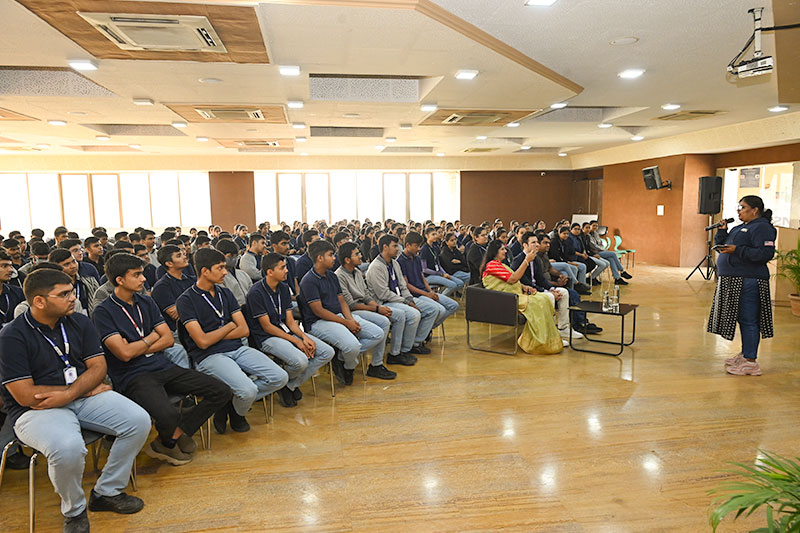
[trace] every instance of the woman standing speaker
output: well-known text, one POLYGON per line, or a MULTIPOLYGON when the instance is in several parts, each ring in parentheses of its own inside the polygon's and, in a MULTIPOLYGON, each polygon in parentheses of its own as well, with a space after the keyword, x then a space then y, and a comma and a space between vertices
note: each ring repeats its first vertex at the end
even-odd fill
POLYGON ((775 251, 776 230, 771 223, 772 211, 765 210, 763 201, 759 196, 749 195, 739 200, 738 216, 742 223, 728 231, 726 222, 722 224, 715 237, 715 249, 721 253, 717 260, 718 282, 708 324, 708 331, 719 335, 728 340, 733 340, 737 321, 742 339, 742 352, 725 360, 728 374, 759 376, 762 372, 756 360, 760 337, 769 338, 773 336, 773 327, 767 263, 773 258, 775 251))

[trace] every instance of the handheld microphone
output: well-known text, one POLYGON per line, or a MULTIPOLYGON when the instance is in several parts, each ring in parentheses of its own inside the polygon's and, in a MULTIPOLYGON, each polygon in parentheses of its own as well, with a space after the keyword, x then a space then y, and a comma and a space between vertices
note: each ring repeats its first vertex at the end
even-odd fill
POLYGON ((730 223, 734 222, 734 218, 729 218, 721 221, 705 228, 705 231, 709 231, 718 228, 724 224, 725 223, 730 223))

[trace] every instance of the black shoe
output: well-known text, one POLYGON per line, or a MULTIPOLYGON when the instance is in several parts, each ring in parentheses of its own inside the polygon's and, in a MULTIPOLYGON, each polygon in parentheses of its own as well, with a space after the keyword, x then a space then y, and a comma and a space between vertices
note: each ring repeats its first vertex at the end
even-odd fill
POLYGON ((287 387, 289 386, 285 386, 277 391, 279 398, 279 400, 282 406, 288 408, 297 406, 297 402, 294 398, 293 392, 287 387))
POLYGON ((99 512, 108 511, 120 514, 133 514, 139 512, 144 506, 142 499, 127 494, 123 492, 115 496, 105 496, 99 495, 92 489, 89 501, 88 509, 94 512, 99 512))
POLYGON ((422 345, 418 345, 420 346, 416 346, 412 347, 409 353, 414 354, 426 355, 431 353, 430 349, 422 345))
POLYGON ((217 433, 222 434, 226 432, 228 417, 230 407, 230 403, 228 403, 215 413, 213 419, 213 424, 215 429, 217 433))
POLYGON ((242 433, 250 430, 250 426, 245 417, 237 413, 231 403, 229 406, 229 412, 230 426, 233 431, 242 433))
POLYGON ((603 331, 603 328, 600 327, 593 323, 587 323, 586 327, 588 328, 591 333, 593 330, 598 333, 603 331))
POLYGON ((628 285, 628 282, 621 278, 618 278, 614 280, 614 283, 617 285, 628 285))
POLYGON ((408 366, 412 366, 417 362, 411 359, 408 354, 391 355, 391 353, 387 358, 387 364, 408 366))
POLYGON ((577 294, 584 295, 591 295, 591 289, 587 286, 583 284, 577 284, 574 290, 579 293, 577 294))
POLYGON ((428 343, 432 340, 432 330, 427 336, 423 343, 423 344, 428 343))
POLYGON ((593 278, 591 282, 592 286, 598 286, 602 284, 602 283, 599 279, 595 278, 593 278))
POLYGON ((367 376, 373 377, 386 380, 392 380, 396 378, 397 374, 394 372, 389 370, 383 365, 377 366, 373 366, 371 364, 367 372, 367 376))
POLYGON ((7 456, 6 463, 6 468, 14 470, 25 470, 29 468, 30 462, 30 456, 25 455, 21 450, 7 456))
POLYGON ((353 384, 354 369, 348 369, 344 368, 343 370, 344 374, 344 384, 349 386, 353 384))
POLYGON ((337 357, 333 357, 332 362, 333 372, 336 378, 341 384, 345 384, 346 381, 345 376, 345 370, 342 361, 337 357))
POLYGON ((89 533, 90 529, 87 510, 85 508, 80 514, 74 517, 64 517, 62 533, 89 533))
POLYGON ((302 399, 303 395, 299 387, 297 387, 293 392, 292 390, 293 396, 295 401, 298 401, 302 399))
POLYGON ((622 273, 621 271, 621 276, 626 279, 632 279, 632 275, 631 275, 625 271, 623 271, 622 273))

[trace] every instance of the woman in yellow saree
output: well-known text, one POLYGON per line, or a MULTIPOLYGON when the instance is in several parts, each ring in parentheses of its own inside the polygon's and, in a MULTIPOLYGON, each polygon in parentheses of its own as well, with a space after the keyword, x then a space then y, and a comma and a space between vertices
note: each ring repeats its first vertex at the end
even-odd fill
POLYGON ((518 309, 526 318, 525 328, 517 342, 524 352, 534 354, 551 354, 562 353, 563 343, 554 320, 554 308, 550 298, 542 293, 537 293, 536 289, 522 285, 519 280, 535 257, 535 253, 528 254, 516 272, 503 263, 507 253, 505 245, 499 240, 495 240, 488 244, 482 267, 482 283, 487 289, 518 294, 518 309))

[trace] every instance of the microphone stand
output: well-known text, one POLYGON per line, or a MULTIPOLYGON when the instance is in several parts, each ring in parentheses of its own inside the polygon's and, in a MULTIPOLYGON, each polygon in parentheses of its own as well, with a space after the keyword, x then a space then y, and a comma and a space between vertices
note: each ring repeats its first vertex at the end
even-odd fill
MULTIPOLYGON (((716 280, 717 273, 717 269, 714 258, 712 249, 713 243, 712 233, 714 229, 709 229, 707 239, 707 254, 700 261, 685 279, 689 280, 694 273, 698 271, 705 281, 711 280, 712 272, 716 280), (705 271, 704 272, 702 265, 706 263, 705 271)), ((709 222, 708 226, 712 225, 713 216, 709 214, 709 222)))

